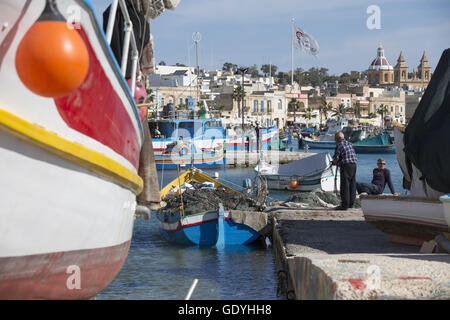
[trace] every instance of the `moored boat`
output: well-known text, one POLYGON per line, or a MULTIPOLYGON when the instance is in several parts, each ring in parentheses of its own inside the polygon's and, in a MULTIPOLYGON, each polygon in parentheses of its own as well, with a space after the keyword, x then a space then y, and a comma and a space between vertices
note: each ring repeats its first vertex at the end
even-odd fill
POLYGON ((221 121, 217 119, 149 119, 149 126, 153 139, 153 143, 156 165, 157 169, 176 169, 178 165, 184 166, 189 165, 193 165, 200 168, 211 167, 219 167, 226 164, 226 159, 224 156, 224 150, 225 136, 221 121))
MULTIPOLYGON (((254 127, 246 126, 242 132, 242 125, 238 124, 226 129, 226 136, 225 145, 226 151, 240 151, 244 150, 255 151, 257 150, 257 144, 256 131, 254 127)), ((278 127, 274 126, 267 127, 260 127, 260 150, 268 150, 269 148, 273 149, 277 148, 278 140, 273 138, 278 134, 278 127), (272 145, 272 140, 276 140, 276 144, 272 145)))
POLYGON ((262 161, 253 169, 266 179, 268 188, 274 190, 283 190, 309 192, 316 189, 320 189, 324 191, 338 191, 340 186, 340 175, 336 173, 337 167, 331 165, 332 158, 328 152, 312 155, 302 159, 278 166, 271 165, 262 161))
POLYGON ((438 200, 418 197, 383 195, 373 196, 361 195, 360 198, 365 220, 387 234, 390 241, 407 244, 420 246, 424 241, 428 241, 434 239, 439 234, 448 230, 448 226, 444 216, 444 208, 442 203, 438 200))
POLYGON ((161 192, 161 198, 165 201, 170 201, 170 208, 164 207, 156 214, 160 231, 163 237, 170 242, 185 245, 210 246, 239 245, 250 244, 260 237, 267 225, 267 215, 260 211, 254 200, 230 188, 205 174, 197 168, 191 168, 168 184, 161 192), (250 209, 245 211, 227 209, 235 205, 234 201, 246 203, 246 207, 250 209), (230 201, 215 204, 211 204, 216 195, 230 199, 230 201), (193 184, 196 188, 192 193, 194 199, 188 206, 189 188, 193 188, 193 184), (206 189, 205 199, 201 199, 201 191, 206 189))
POLYGON ((396 153, 395 143, 391 143, 389 134, 381 134, 383 135, 378 135, 374 137, 370 137, 357 142, 352 143, 354 149, 356 153, 396 153))
POLYGON ((0 98, 0 199, 2 206, 0 213, 0 299, 86 299, 94 296, 108 285, 120 270, 129 251, 137 205, 136 196, 143 190, 143 180, 138 174, 141 148, 144 140, 142 123, 133 97, 95 16, 90 2, 81 0, 49 1, 5 0, 0 3, 0 18, 4 22, 0 40, 0 82, 2 86, 0 98), (66 86, 85 65, 79 58, 87 55, 86 73, 76 86, 66 86), (80 12, 78 25, 71 30, 66 23, 74 7, 80 12), (59 57, 54 60, 43 57, 53 53, 59 57), (39 56, 38 63, 28 55, 39 56), (52 73, 57 73, 59 77, 50 78, 52 73), (67 60, 64 53, 71 52, 67 60))

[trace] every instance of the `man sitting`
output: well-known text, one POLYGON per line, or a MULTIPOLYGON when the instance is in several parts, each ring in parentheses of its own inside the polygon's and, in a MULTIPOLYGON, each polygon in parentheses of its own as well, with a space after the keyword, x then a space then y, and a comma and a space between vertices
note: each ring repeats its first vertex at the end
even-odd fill
POLYGON ((385 168, 386 163, 384 159, 380 158, 377 162, 378 168, 373 169, 373 178, 370 184, 368 183, 362 183, 356 182, 356 186, 358 194, 365 193, 372 195, 377 195, 383 193, 386 183, 387 183, 393 195, 399 195, 395 191, 391 179, 390 170, 385 168))

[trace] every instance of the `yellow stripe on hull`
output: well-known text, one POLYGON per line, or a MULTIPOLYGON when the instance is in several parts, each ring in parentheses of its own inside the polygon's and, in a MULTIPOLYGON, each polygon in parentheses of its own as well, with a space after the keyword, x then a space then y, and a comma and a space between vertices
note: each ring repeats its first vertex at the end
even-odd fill
POLYGON ((143 190, 143 180, 135 173, 121 164, 99 152, 90 149, 82 145, 65 139, 37 125, 20 118, 15 115, 0 108, 0 129, 18 138, 43 149, 62 158, 110 179, 122 186, 132 191, 137 195, 143 190))

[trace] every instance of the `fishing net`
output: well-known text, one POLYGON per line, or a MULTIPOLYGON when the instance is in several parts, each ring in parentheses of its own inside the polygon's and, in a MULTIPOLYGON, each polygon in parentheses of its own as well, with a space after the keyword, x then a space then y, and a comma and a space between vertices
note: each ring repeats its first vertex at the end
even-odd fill
POLYGON ((210 211, 217 211, 221 203, 225 210, 258 211, 258 208, 254 200, 244 197, 237 193, 231 192, 223 187, 213 188, 206 188, 198 183, 191 183, 192 188, 185 188, 181 196, 174 192, 169 193, 163 200, 167 204, 160 211, 165 214, 171 215, 179 209, 181 205, 181 197, 183 200, 183 206, 185 215, 200 213, 210 211))
MULTIPOLYGON (((289 197, 288 202, 300 203, 308 205, 310 207, 323 207, 326 205, 332 206, 330 205, 336 206, 341 203, 340 198, 335 193, 322 191, 323 190, 317 190, 310 192, 303 192, 292 194, 289 197)), ((354 208, 359 208, 361 207, 359 198, 355 199, 354 208)))

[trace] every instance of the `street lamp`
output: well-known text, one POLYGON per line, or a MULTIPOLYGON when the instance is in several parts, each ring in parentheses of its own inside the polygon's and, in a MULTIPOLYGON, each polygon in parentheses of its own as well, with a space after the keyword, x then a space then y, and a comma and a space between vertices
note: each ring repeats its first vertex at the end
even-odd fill
POLYGON ((196 61, 197 79, 197 102, 199 102, 199 84, 200 86, 199 79, 200 75, 199 71, 198 54, 198 45, 202 38, 201 33, 199 32, 194 32, 192 36, 193 41, 195 42, 196 48, 196 61))
POLYGON ((244 83, 244 75, 248 70, 248 68, 247 68, 242 67, 237 70, 240 72, 242 76, 241 88, 242 102, 241 106, 242 124, 242 130, 244 133, 244 102, 245 102, 244 98, 245 94, 244 83))

